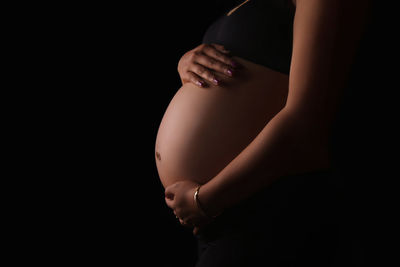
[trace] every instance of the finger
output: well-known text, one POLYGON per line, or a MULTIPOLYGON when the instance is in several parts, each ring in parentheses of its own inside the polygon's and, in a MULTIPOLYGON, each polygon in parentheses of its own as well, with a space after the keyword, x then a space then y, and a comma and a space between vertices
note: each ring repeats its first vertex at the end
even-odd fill
POLYGON ((204 80, 204 79, 195 73, 191 71, 189 71, 186 73, 186 77, 183 79, 187 82, 190 82, 198 86, 199 87, 203 88, 208 86, 208 85, 204 80))
POLYGON ((237 64, 234 60, 232 60, 230 56, 229 56, 225 53, 223 53, 217 49, 213 46, 209 45, 211 46, 205 46, 201 51, 208 56, 217 60, 231 67, 235 68, 237 64))
POLYGON ((233 76, 234 70, 231 66, 224 63, 220 61, 219 60, 204 54, 204 56, 200 56, 196 58, 196 63, 206 68, 207 69, 220 73, 226 76, 231 77, 233 76))
POLYGON ((175 205, 174 204, 174 200, 169 198, 165 197, 165 201, 167 205, 169 208, 174 209, 175 205))
POLYGON ((173 198, 174 200, 175 190, 177 186, 177 183, 175 183, 171 185, 167 187, 166 186, 165 193, 165 197, 172 200, 173 198))
POLYGON ((231 52, 224 47, 224 46, 219 44, 213 43, 214 44, 209 44, 212 46, 216 49, 223 53, 228 54, 231 52))
POLYGON ((213 72, 209 69, 200 64, 196 63, 194 63, 190 71, 207 81, 208 81, 215 85, 219 85, 220 83, 220 81, 213 72))
POLYGON ((169 191, 167 192, 165 192, 165 198, 172 200, 174 199, 174 193, 169 191))

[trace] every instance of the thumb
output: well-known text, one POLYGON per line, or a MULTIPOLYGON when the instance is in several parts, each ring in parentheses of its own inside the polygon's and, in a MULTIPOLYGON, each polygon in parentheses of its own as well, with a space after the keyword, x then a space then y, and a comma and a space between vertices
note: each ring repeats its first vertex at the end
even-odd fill
POLYGON ((172 186, 170 186, 165 189, 165 201, 168 207, 170 207, 172 210, 174 206, 174 191, 172 186))
POLYGON ((174 188, 176 187, 173 185, 168 186, 165 190, 165 198, 171 200, 175 199, 174 198, 175 192, 174 188))
POLYGON ((174 209, 174 200, 172 199, 168 199, 170 198, 165 197, 165 201, 168 207, 172 209, 174 209))

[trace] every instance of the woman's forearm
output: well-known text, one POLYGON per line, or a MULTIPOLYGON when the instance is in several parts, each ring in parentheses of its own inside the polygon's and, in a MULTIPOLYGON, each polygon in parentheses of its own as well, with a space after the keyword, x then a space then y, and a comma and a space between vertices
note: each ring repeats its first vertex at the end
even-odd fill
POLYGON ((224 209, 233 205, 262 189, 267 186, 280 177, 291 174, 329 167, 329 162, 327 150, 327 139, 326 132, 322 125, 316 121, 292 112, 287 109, 284 109, 271 120, 254 140, 232 161, 215 177, 207 183, 203 185, 201 190, 200 199, 210 214, 217 214, 224 209))

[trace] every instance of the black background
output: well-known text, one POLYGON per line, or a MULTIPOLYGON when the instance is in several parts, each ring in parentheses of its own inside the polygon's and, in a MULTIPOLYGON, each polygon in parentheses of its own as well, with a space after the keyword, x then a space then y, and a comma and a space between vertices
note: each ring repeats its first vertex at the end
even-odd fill
POLYGON ((72 113, 64 114, 69 121, 66 128, 68 140, 63 146, 68 158, 67 163, 61 163, 66 177, 62 189, 68 197, 62 200, 61 218, 58 222, 65 226, 61 239, 74 251, 64 258, 73 261, 79 257, 100 263, 115 264, 122 263, 151 266, 188 266, 195 261, 196 255, 195 239, 190 230, 182 227, 164 201, 164 191, 157 173, 154 156, 154 148, 158 127, 169 102, 181 85, 177 70, 177 63, 184 53, 200 44, 204 33, 208 26, 222 11, 223 5, 215 1, 192 2, 188 1, 162 1, 152 3, 146 2, 121 5, 87 7, 82 12, 82 20, 75 27, 69 47, 74 47, 66 57, 74 67, 74 75, 68 79, 71 85, 68 89, 74 108, 72 113))
MULTIPOLYGON (((62 68, 47 71, 55 81, 52 86, 57 85, 49 108, 44 109, 46 127, 51 126, 43 140, 47 143, 45 161, 34 168, 44 167, 42 172, 51 181, 40 183, 44 187, 42 210, 38 220, 49 236, 44 238, 48 245, 47 251, 60 260, 74 262, 78 260, 89 263, 126 264, 153 266, 189 266, 195 259, 195 240, 190 231, 181 227, 164 201, 163 189, 155 167, 154 146, 159 123, 170 100, 180 86, 177 65, 179 58, 187 51, 198 45, 207 27, 224 8, 220 1, 205 1, 166 1, 123 4, 100 4, 84 6, 72 6, 73 13, 68 12, 63 20, 51 29, 51 41, 46 47, 53 47, 55 60, 62 62, 62 68), (45 217, 52 218, 43 223, 45 217)), ((367 114, 373 114, 370 131, 359 138, 359 153, 349 161, 351 173, 361 181, 363 196, 372 196, 363 207, 365 213, 369 213, 362 230, 368 246, 367 250, 379 258, 378 249, 385 247, 383 256, 390 254, 385 245, 391 235, 391 215, 397 210, 389 192, 394 185, 393 173, 397 173, 396 157, 387 156, 396 152, 395 145, 396 135, 394 129, 397 123, 394 82, 394 77, 389 66, 394 54, 391 21, 383 20, 376 29, 371 58, 376 62, 364 62, 374 70, 374 89, 362 96, 362 108, 374 106, 367 114)), ((371 77, 371 72, 367 72, 364 77, 371 77)), ((371 117, 357 119, 366 120, 371 117)))

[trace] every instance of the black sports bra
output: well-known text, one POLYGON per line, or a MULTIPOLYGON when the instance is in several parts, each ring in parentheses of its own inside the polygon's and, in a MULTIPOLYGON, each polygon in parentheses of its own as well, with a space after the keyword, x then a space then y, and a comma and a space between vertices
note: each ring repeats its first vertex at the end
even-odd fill
POLYGON ((251 0, 247 1, 241 0, 241 5, 230 14, 227 12, 214 22, 207 30, 203 38, 203 43, 216 43, 224 45, 233 55, 238 56, 277 71, 287 74, 289 73, 292 49, 292 39, 293 29, 294 9, 289 0, 251 0))

